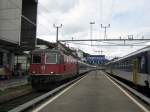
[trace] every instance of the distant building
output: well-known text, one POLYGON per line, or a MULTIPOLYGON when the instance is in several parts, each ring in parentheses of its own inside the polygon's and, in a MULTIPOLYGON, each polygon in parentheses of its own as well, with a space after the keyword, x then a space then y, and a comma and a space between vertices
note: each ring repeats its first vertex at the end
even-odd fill
POLYGON ((84 52, 82 50, 78 49, 77 52, 78 57, 82 59, 84 56, 83 57, 84 52))
POLYGON ((87 63, 94 65, 103 65, 107 60, 105 57, 105 55, 91 55, 87 57, 86 58, 87 63))

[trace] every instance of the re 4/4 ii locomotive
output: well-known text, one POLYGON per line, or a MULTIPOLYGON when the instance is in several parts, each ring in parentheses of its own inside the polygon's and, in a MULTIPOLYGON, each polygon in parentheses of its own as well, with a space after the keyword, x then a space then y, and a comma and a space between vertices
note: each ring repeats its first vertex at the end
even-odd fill
POLYGON ((64 81, 68 80, 74 77, 76 77, 80 74, 84 73, 90 70, 91 68, 92 67, 88 64, 81 61, 76 58, 75 57, 74 55, 65 53, 59 50, 53 49, 48 49, 40 50, 42 49, 39 49, 32 51, 31 55, 32 59, 32 61, 30 65, 29 72, 31 77, 31 81, 32 87, 36 89, 40 89, 46 87, 46 88, 54 84, 63 82, 64 81))
POLYGON ((106 64, 106 71, 109 73, 113 74, 113 75, 121 78, 133 83, 134 84, 135 84, 141 87, 145 87, 149 88, 150 84, 150 47, 146 47, 144 48, 143 48, 128 55, 118 59, 110 62, 106 64))

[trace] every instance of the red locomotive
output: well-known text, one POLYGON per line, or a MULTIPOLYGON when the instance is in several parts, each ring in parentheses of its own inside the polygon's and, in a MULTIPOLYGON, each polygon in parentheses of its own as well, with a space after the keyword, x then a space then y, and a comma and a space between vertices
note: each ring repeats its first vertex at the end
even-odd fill
POLYGON ((59 50, 53 49, 47 49, 41 50, 37 49, 39 50, 34 50, 32 53, 32 60, 29 71, 31 76, 31 81, 32 87, 37 89, 40 88, 46 87, 47 89, 47 86, 51 86, 53 84, 59 83, 70 79, 77 76, 82 73, 87 72, 89 69, 90 65, 89 65, 78 60, 74 55, 70 55, 59 50))

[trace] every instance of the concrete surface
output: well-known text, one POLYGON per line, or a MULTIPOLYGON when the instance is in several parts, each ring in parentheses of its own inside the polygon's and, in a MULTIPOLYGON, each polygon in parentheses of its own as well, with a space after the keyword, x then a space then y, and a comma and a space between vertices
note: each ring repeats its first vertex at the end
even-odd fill
MULTIPOLYGON (((92 71, 94 72, 89 73, 86 77, 74 86, 67 91, 52 102, 40 110, 38 112, 142 112, 144 111, 140 108, 132 101, 109 80, 107 78, 102 72, 96 72, 92 71)), ((37 112, 37 111, 34 110, 33 112, 37 112)))

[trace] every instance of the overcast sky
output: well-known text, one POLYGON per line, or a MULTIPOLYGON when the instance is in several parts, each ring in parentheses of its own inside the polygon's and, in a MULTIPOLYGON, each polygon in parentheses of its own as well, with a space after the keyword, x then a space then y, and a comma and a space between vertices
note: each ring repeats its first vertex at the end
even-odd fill
MULTIPOLYGON (((90 22, 93 21, 96 23, 93 26, 93 34, 92 38, 97 39, 103 39, 104 37, 104 29, 101 29, 100 23, 101 24, 106 25, 110 24, 110 28, 108 28, 107 33, 108 38, 119 38, 120 36, 123 38, 127 38, 127 35, 134 35, 134 38, 142 38, 143 35, 145 39, 146 38, 149 38, 150 28, 150 12, 149 14, 150 8, 150 0, 39 0, 38 17, 38 31, 37 35, 38 37, 51 42, 55 42, 56 38, 56 30, 53 26, 53 24, 59 25, 61 24, 63 25, 59 33, 59 39, 72 39, 72 37, 75 39, 89 39, 90 37, 90 22)), ((128 46, 130 47, 98 46, 92 46, 75 44, 69 44, 69 46, 75 47, 80 49, 91 54, 98 54, 98 53, 94 51, 103 51, 103 54, 107 55, 108 58, 112 58, 116 56, 122 56, 127 54, 137 49, 141 48, 141 45, 140 47, 136 47, 128 46)), ((106 43, 103 43, 93 42, 93 45, 97 45, 104 44, 106 43)), ((92 44, 89 42, 83 42, 81 43, 84 44, 92 44)))

